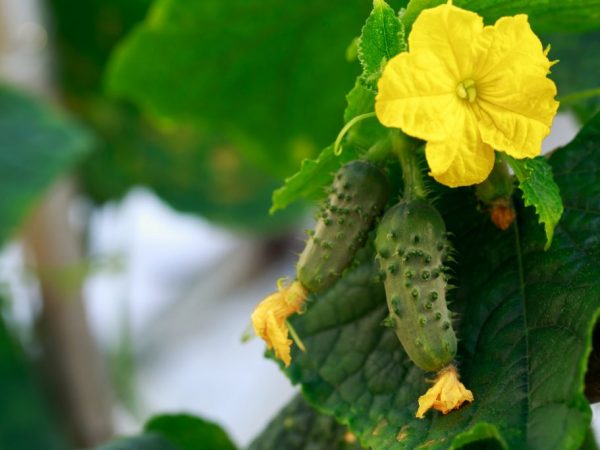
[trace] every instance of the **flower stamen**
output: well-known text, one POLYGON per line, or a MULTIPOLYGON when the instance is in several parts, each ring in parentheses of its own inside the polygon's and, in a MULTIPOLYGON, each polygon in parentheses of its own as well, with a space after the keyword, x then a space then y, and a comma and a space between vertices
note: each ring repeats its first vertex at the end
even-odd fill
POLYGON ((467 79, 460 82, 457 86, 456 90, 458 97, 464 100, 468 100, 471 103, 475 101, 477 94, 476 86, 475 81, 471 79, 467 79))

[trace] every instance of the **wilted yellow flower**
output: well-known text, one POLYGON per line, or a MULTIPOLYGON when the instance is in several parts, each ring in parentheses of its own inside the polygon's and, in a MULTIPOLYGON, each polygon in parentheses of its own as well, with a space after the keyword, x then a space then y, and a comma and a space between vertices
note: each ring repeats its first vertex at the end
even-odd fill
POLYGON ((466 401, 472 402, 474 399, 472 392, 466 388, 459 380, 458 372, 454 366, 450 365, 438 373, 434 386, 419 398, 419 407, 415 417, 423 419, 425 414, 429 409, 433 408, 446 414, 452 410, 457 409, 466 401))
POLYGON ((409 51, 397 55, 389 61, 381 77, 375 106, 377 117, 386 126, 400 128, 407 134, 427 141, 426 156, 432 175, 439 182, 452 187, 476 184, 486 179, 494 165, 494 149, 505 152, 515 158, 533 157, 541 153, 541 142, 549 133, 551 124, 558 107, 555 84, 547 76, 551 65, 540 41, 530 28, 527 15, 500 18, 493 26, 484 26, 481 17, 475 13, 454 6, 450 3, 424 10, 415 21, 408 39, 409 51))
POLYGON ((265 298, 256 308, 253 313, 251 318, 255 332, 259 336, 266 342, 269 349, 273 348, 275 352, 276 357, 281 359, 288 367, 291 361, 290 350, 292 342, 288 337, 289 330, 286 321, 290 315, 300 312, 308 295, 307 290, 297 281, 286 287, 281 280, 278 283, 278 291, 265 298))

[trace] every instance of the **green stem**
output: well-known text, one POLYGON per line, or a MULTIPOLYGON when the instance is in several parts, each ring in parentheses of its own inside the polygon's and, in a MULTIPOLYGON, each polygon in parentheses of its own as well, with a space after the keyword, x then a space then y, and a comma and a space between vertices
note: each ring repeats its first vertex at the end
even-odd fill
POLYGON ((400 132, 392 132, 391 137, 392 149, 399 159, 402 170, 404 185, 404 196, 405 200, 424 199, 427 197, 427 191, 420 166, 417 156, 415 142, 400 132))
POLYGON ((498 154, 492 171, 486 180, 476 186, 476 194, 479 200, 486 204, 490 204, 495 200, 499 198, 510 198, 514 191, 514 184, 513 177, 509 174, 508 165, 505 158, 500 154, 498 154))
POLYGON ((285 321, 288 328, 288 330, 291 336, 293 341, 295 342, 298 347, 302 352, 306 352, 306 349, 302 341, 294 328, 289 321, 285 321))
POLYGON ((598 96, 600 96, 600 87, 596 88, 575 92, 558 98, 561 104, 571 104, 579 102, 579 101, 598 96))
POLYGON ((379 141, 369 148, 369 149, 364 157, 366 160, 371 162, 375 164, 383 164, 390 156, 392 152, 392 148, 391 143, 389 139, 384 139, 379 141))

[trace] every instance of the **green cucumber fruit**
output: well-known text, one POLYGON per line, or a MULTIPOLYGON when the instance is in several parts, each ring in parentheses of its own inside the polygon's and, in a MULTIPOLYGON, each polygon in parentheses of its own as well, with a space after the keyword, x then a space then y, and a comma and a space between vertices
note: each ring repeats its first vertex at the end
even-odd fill
POLYGON ((457 341, 451 322, 450 314, 446 304, 446 294, 447 284, 443 262, 450 247, 446 237, 446 228, 443 219, 437 210, 424 200, 408 201, 401 201, 386 212, 377 229, 375 243, 380 270, 385 277, 384 283, 390 316, 387 321, 394 329, 405 350, 412 361, 423 370, 437 372, 452 362, 456 353, 457 341))
POLYGON ((321 208, 315 229, 309 238, 296 267, 298 280, 311 292, 320 292, 330 287, 351 263, 357 250, 363 246, 376 218, 380 215, 387 201, 389 189, 387 177, 379 167, 367 161, 356 160, 342 166, 336 174, 328 197, 321 208))

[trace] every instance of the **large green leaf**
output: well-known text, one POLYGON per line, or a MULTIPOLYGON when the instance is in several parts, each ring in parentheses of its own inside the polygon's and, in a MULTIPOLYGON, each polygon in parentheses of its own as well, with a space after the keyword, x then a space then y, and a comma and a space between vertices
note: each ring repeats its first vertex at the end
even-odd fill
POLYGON ((220 136, 201 134, 192 128, 171 123, 155 125, 142 118, 136 109, 102 98, 101 80, 108 58, 117 42, 138 22, 142 20, 152 0, 93 0, 73 3, 68 0, 48 0, 55 20, 55 35, 59 52, 62 89, 65 93, 68 106, 85 119, 100 137, 100 144, 95 152, 82 163, 80 175, 85 192, 98 202, 119 199, 135 186, 143 185, 151 189, 174 209, 184 212, 198 214, 210 220, 237 230, 264 233, 279 232, 297 218, 299 209, 269 219, 268 213, 272 192, 282 179, 257 165, 253 157, 257 152, 247 147, 245 153, 240 153, 230 140, 220 136))
POLYGON ((307 404, 300 394, 282 409, 266 428, 250 445, 248 450, 357 450, 361 448, 356 439, 344 426, 339 425, 333 417, 320 414, 307 404))
MULTIPOLYGON (((474 11, 483 16, 486 23, 492 23, 500 17, 524 13, 529 15, 530 22, 536 31, 582 31, 600 28, 600 2, 596 0, 507 0, 503 1, 493 0, 456 0, 452 2, 457 6, 474 11)), ((403 20, 408 32, 419 13, 424 9, 433 7, 447 2, 445 0, 411 0, 408 5, 403 20)))
POLYGON ((505 232, 498 230, 477 210, 475 197, 470 189, 447 190, 440 194, 437 204, 443 213, 457 250, 456 283, 459 288, 451 292, 452 307, 461 317, 457 329, 460 340, 458 359, 463 380, 475 395, 475 402, 445 416, 431 411, 423 421, 414 418, 418 396, 426 390, 426 375, 409 361, 393 332, 380 325, 387 314, 382 286, 375 281, 376 269, 369 259, 348 274, 328 292, 316 299, 306 314, 295 318, 292 323, 306 346, 306 354, 294 349, 292 366, 287 372, 294 383, 301 383, 305 396, 320 409, 335 416, 358 436, 363 444, 374 449, 460 448, 476 441, 476 447, 522 449, 578 449, 584 440, 591 418, 590 408, 583 394, 584 375, 591 344, 592 329, 600 311, 600 182, 600 114, 569 145, 554 154, 550 161, 565 202, 565 214, 556 229, 553 246, 544 253, 545 236, 531 210, 520 207, 518 225, 505 232))
POLYGON ((200 418, 184 414, 179 414, 175 415, 163 415, 152 418, 145 426, 145 431, 159 434, 166 438, 171 442, 180 450, 195 450, 199 449, 214 450, 235 450, 236 447, 222 428, 218 425, 200 418))
MULTIPOLYGON (((62 440, 57 431, 57 424, 53 423, 48 405, 44 402, 39 387, 34 378, 21 348, 10 334, 0 315, 0 448, 8 450, 66 450, 67 446, 62 440)), ((0 298, 0 308, 2 302, 0 298)))
POLYGON ((388 131, 373 116, 364 120, 359 120, 362 115, 373 113, 374 109, 376 86, 382 67, 386 61, 401 51, 405 50, 403 28, 393 9, 384 0, 374 0, 373 8, 362 29, 358 45, 358 53, 363 69, 354 86, 346 96, 347 105, 344 111, 344 122, 350 127, 344 137, 344 143, 340 148, 341 155, 335 155, 333 146, 326 147, 316 159, 305 159, 302 163, 299 171, 286 179, 284 185, 273 193, 272 213, 302 198, 313 200, 320 199, 333 179, 333 173, 343 164, 358 157, 378 141, 384 140, 388 131), (356 118, 360 118, 353 124, 349 123, 356 118))
POLYGON ((596 92, 596 96, 586 97, 577 95, 585 91, 596 90, 600 87, 600 58, 597 57, 600 52, 600 30, 581 34, 567 33, 548 33, 541 36, 542 41, 551 45, 550 58, 560 62, 552 67, 550 77, 556 82, 562 107, 572 108, 583 122, 589 119, 600 107, 600 95, 596 92))
POLYGON ((257 167, 225 140, 215 137, 205 137, 189 127, 173 126, 162 129, 150 126, 146 121, 134 112, 106 102, 97 102, 90 114, 90 119, 101 134, 103 146, 87 159, 82 169, 82 182, 85 189, 96 200, 102 202, 121 197, 136 185, 148 186, 161 198, 178 211, 197 214, 217 223, 242 231, 252 231, 265 234, 278 231, 294 222, 298 218, 299 209, 285 211, 273 220, 268 214, 272 191, 279 183, 276 178, 257 167))
POLYGON ((273 203, 271 209, 271 213, 285 208, 292 203, 300 199, 317 200, 321 198, 325 195, 325 188, 331 184, 334 174, 342 164, 357 158, 358 154, 355 147, 349 147, 339 156, 334 154, 333 150, 333 146, 327 146, 316 159, 306 159, 302 163, 299 171, 285 180, 285 184, 273 193, 273 203))
POLYGON ((171 415, 161 415, 153 418, 145 425, 143 435, 118 439, 98 447, 96 450, 227 450, 236 450, 236 446, 232 442, 224 430, 218 425, 200 418, 185 414, 175 414, 171 415))
POLYGON ((0 84, 0 182, 0 244, 4 242, 17 228, 39 198, 58 176, 68 170, 82 158, 90 149, 92 141, 89 134, 79 126, 55 109, 0 84))
POLYGON ((79 109, 85 106, 81 104, 82 97, 99 94, 102 89, 102 78, 107 61, 114 47, 132 27, 143 20, 153 0, 88 0, 84 1, 60 0, 45 0, 53 20, 52 35, 57 51, 59 62, 59 72, 62 90, 66 95, 72 107, 79 109))
POLYGON ((95 450, 180 450, 159 434, 145 434, 140 436, 116 439, 103 445, 98 446, 95 450))
POLYGON ((127 39, 113 58, 108 75, 108 88, 114 94, 131 100, 161 117, 204 124, 210 127, 211 132, 222 134, 231 139, 239 150, 245 152, 262 166, 283 177, 295 169, 303 158, 313 156, 336 136, 344 104, 344 96, 357 74, 356 66, 345 61, 345 50, 359 30, 368 13, 369 3, 363 0, 304 1, 254 0, 234 0, 226 2, 214 0, 159 0, 147 20, 127 39))

